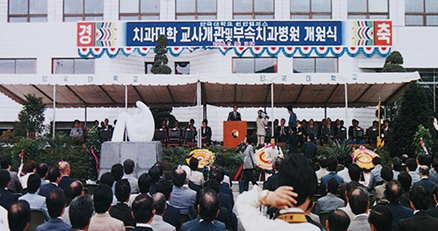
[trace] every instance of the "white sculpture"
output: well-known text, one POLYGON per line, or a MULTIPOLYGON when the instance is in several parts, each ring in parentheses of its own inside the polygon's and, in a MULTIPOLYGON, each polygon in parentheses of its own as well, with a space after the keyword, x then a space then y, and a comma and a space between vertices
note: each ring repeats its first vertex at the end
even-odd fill
POLYGON ((155 128, 154 119, 152 114, 148 106, 146 106, 143 102, 137 101, 136 104, 137 108, 135 114, 131 115, 126 112, 122 112, 119 116, 115 128, 112 139, 113 142, 122 142, 124 139, 124 133, 126 128, 127 135, 130 141, 135 142, 145 142, 152 141, 154 134, 155 128))

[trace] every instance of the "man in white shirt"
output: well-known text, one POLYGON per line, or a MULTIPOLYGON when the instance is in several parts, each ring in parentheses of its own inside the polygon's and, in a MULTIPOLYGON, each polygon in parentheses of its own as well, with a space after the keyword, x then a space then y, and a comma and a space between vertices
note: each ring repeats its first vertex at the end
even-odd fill
POLYGON ((266 159, 271 161, 274 162, 276 158, 284 158, 284 155, 281 148, 280 147, 276 145, 276 140, 275 138, 271 138, 270 143, 271 145, 272 146, 266 149, 265 148, 265 153, 266 159))
POLYGON ((317 172, 316 170, 316 174, 318 182, 319 183, 321 183, 321 178, 325 176, 330 173, 326 168, 327 168, 327 158, 323 156, 318 160, 318 164, 320 168, 317 172))
POLYGON ((308 159, 300 155, 292 155, 284 160, 278 174, 277 181, 279 188, 272 192, 267 190, 261 191, 256 186, 252 190, 241 194, 238 198, 236 204, 236 208, 241 222, 245 230, 259 230, 257 231, 272 230, 278 231, 287 230, 295 230, 316 231, 321 229, 317 226, 307 222, 304 212, 308 207, 311 202, 314 193, 317 187, 317 181, 315 173, 308 159), (272 220, 259 213, 259 208, 261 205, 270 206, 280 209, 276 218, 272 220))

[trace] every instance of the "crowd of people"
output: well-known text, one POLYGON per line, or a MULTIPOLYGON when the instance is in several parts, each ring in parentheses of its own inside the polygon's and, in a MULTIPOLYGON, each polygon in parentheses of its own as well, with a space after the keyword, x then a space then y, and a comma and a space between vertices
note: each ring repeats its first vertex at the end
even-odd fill
MULTIPOLYGON (((102 142, 109 141, 111 140, 114 128, 113 126, 109 124, 109 119, 105 117, 105 120, 100 122, 96 119, 94 122, 93 128, 97 129, 100 138, 102 142)), ((88 129, 83 126, 83 122, 76 120, 75 119, 73 128, 70 131, 69 135, 72 137, 81 139, 85 141, 87 135, 88 129)), ((114 126, 116 125, 117 121, 116 119, 114 122, 114 126)))

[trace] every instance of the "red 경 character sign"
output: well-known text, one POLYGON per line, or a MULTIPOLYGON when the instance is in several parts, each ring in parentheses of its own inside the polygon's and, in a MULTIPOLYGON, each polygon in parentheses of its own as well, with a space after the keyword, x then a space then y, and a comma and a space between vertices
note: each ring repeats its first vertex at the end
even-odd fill
POLYGON ((93 23, 87 22, 81 23, 83 22, 79 22, 77 25, 77 46, 80 47, 90 47, 94 46, 95 38, 95 24, 93 23))

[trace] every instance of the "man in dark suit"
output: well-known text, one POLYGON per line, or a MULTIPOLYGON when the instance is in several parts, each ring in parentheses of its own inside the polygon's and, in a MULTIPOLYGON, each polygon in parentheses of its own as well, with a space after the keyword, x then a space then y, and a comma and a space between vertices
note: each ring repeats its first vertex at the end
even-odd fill
POLYGON ((276 127, 275 130, 275 136, 278 140, 278 142, 287 142, 288 138, 288 133, 289 131, 287 126, 285 126, 286 121, 283 117, 280 121, 280 126, 276 127))
POLYGON ((172 188, 173 186, 171 182, 167 180, 162 180, 157 184, 156 191, 164 194, 166 198, 167 208, 163 217, 163 220, 168 223, 172 225, 179 231, 181 227, 180 214, 179 210, 173 206, 169 204, 169 199, 171 198, 172 188))
POLYGON ((212 131, 210 127, 206 125, 208 125, 208 120, 206 119, 205 118, 202 122, 201 133, 201 137, 202 143, 207 145, 208 146, 210 145, 211 141, 212 131))
POLYGON ((321 186, 320 184, 321 190, 321 192, 324 196, 326 193, 326 187, 327 183, 330 179, 335 178, 338 182, 340 187, 344 182, 343 178, 338 175, 337 176, 336 170, 338 163, 337 158, 333 157, 329 157, 327 161, 327 166, 330 173, 325 176, 321 178, 321 186))
POLYGON ((236 105, 233 106, 233 111, 230 112, 228 116, 227 121, 241 121, 241 116, 239 112, 237 112, 238 106, 236 105))
POLYGON ((433 217, 438 218, 438 186, 436 186, 434 187, 433 196, 434 200, 436 204, 436 206, 435 207, 428 210, 427 211, 428 214, 433 217))
POLYGON ((18 199, 18 197, 12 192, 7 189, 10 183, 10 179, 11 180, 9 172, 6 170, 0 170, 0 205, 4 207, 4 208, 8 210, 12 204, 16 202, 18 199))
POLYGON ((128 206, 127 202, 129 201, 129 198, 131 190, 128 180, 124 179, 117 181, 115 188, 115 194, 118 201, 117 205, 112 206, 109 212, 111 216, 111 217, 115 218, 124 222, 125 227, 130 226, 135 227, 136 223, 134 219, 131 214, 132 210, 128 206))
MULTIPOLYGON (((232 230, 237 230, 237 218, 236 216, 235 224, 232 224, 232 213, 235 217, 235 214, 233 214, 230 199, 228 195, 220 192, 219 188, 219 184, 215 179, 211 178, 211 179, 206 182, 205 181, 204 188, 208 187, 212 189, 218 194, 219 202, 219 213, 215 220, 217 220, 223 222, 226 226, 227 230, 230 230, 233 226, 232 230)), ((198 191, 197 197, 197 201, 199 202, 199 198, 201 194, 198 191)))
POLYGON ((426 212, 430 203, 430 198, 429 193, 426 188, 422 185, 414 185, 410 192, 411 207, 414 211, 413 217, 406 219, 402 219, 399 223, 399 231, 428 231, 435 230, 438 226, 438 219, 430 216, 426 212))
POLYGON ((369 224, 370 222, 371 230, 374 231, 386 231, 391 230, 391 228, 392 222, 391 224, 392 217, 391 213, 388 208, 382 205, 377 205, 371 210, 368 219, 369 224))
POLYGON ((284 159, 280 158, 276 158, 274 162, 272 166, 273 166, 273 170, 274 172, 272 176, 268 178, 268 180, 263 184, 264 189, 271 191, 275 191, 277 188, 277 178, 279 167, 280 169, 281 161, 284 159))
POLYGON ((154 215, 153 208, 153 201, 149 196, 145 194, 142 194, 135 198, 135 199, 132 205, 132 212, 134 217, 137 224, 134 230, 132 231, 153 231, 151 224, 153 219, 152 219, 154 215))
POLYGON ((429 172, 429 167, 425 165, 421 165, 419 168, 419 175, 421 180, 415 183, 414 185, 415 185, 419 184, 424 186, 428 191, 430 195, 432 195, 434 188, 436 184, 431 180, 429 178, 430 170, 429 172))
POLYGON ((71 202, 69 212, 69 217, 73 230, 87 230, 89 226, 90 220, 93 214, 93 202, 90 196, 86 195, 82 195, 77 197, 71 202))
POLYGON ((200 191, 199 203, 197 207, 198 212, 199 216, 197 219, 184 223, 181 228, 181 231, 199 231, 203 230, 218 231, 225 231, 226 229, 225 224, 219 221, 215 220, 219 210, 219 201, 217 193, 213 189, 209 188, 205 188, 200 191))
POLYGON ((65 195, 68 200, 71 199, 69 200, 73 199, 70 197, 70 186, 73 181, 75 181, 75 179, 74 179, 69 176, 70 174, 70 164, 67 162, 62 162, 59 167, 59 168, 61 175, 61 179, 59 183, 59 187, 63 190, 65 195))
POLYGON ((47 222, 37 227, 36 231, 70 231, 72 227, 62 221, 61 217, 64 211, 66 204, 66 199, 64 193, 61 189, 56 189, 47 195, 46 200, 47 207, 50 218, 47 222))
POLYGON ((385 189, 384 193, 385 197, 389 202, 390 203, 385 206, 388 208, 392 215, 392 223, 391 230, 394 231, 398 230, 398 225, 400 220, 403 219, 409 218, 413 216, 413 210, 404 206, 400 203, 400 198, 401 198, 403 194, 403 190, 401 185, 399 181, 395 180, 392 180, 385 184, 385 189))
POLYGON ((234 202, 233 193, 228 184, 224 184, 223 182, 224 178, 224 174, 220 170, 216 169, 211 172, 211 179, 215 179, 219 184, 219 189, 220 193, 222 193, 228 195, 230 199, 231 205, 231 207, 234 207, 234 202))
POLYGON ((45 197, 53 191, 58 188, 62 190, 59 186, 58 186, 61 179, 61 175, 58 167, 53 167, 49 170, 48 177, 48 178, 50 182, 49 184, 41 185, 40 189, 38 194, 45 197))
POLYGON ((314 137, 312 136, 308 136, 306 141, 303 145, 302 149, 302 153, 303 153, 305 157, 314 163, 316 154, 317 154, 317 146, 314 142, 314 137))

